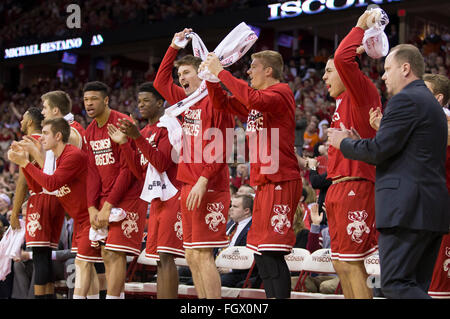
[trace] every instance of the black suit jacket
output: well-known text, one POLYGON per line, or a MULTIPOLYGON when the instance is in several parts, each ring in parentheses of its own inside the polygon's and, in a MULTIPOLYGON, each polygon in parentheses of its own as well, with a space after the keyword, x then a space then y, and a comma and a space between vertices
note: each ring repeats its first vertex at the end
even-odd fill
POLYGON ((363 161, 370 164, 376 165, 375 201, 376 205, 376 228, 402 227, 411 229, 444 232, 449 232, 450 216, 448 208, 449 202, 449 196, 446 186, 446 173, 445 169, 447 138, 447 127, 446 118, 442 108, 422 80, 416 80, 409 84, 389 100, 380 124, 379 130, 374 138, 370 139, 352 140, 347 138, 342 141, 340 147, 342 152, 346 158, 363 161))
MULTIPOLYGON (((252 219, 250 219, 250 220, 245 226, 240 233, 239 233, 235 243, 234 246, 246 246, 247 236, 249 229, 252 223, 252 219)), ((229 222, 227 225, 227 233, 230 228, 234 226, 235 223, 233 222, 229 222)))

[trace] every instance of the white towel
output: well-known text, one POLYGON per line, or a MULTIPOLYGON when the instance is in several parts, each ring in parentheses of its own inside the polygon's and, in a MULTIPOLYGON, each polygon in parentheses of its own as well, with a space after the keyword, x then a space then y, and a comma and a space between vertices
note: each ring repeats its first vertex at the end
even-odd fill
MULTIPOLYGON (((168 177, 166 172, 161 173, 149 162, 146 174, 144 185, 140 197, 141 199, 150 203, 155 198, 159 198, 163 201, 166 201, 176 195, 179 190, 173 185, 168 177)), ((176 118, 170 117, 163 115, 160 119, 157 125, 159 127, 163 127, 167 128, 169 136, 169 140, 175 151, 177 156, 179 154, 181 147, 181 143, 182 129, 180 124, 176 118)), ((175 156, 172 153, 172 158, 175 156)))
POLYGON ((0 242, 0 281, 5 280, 7 275, 11 272, 11 259, 16 258, 20 258, 21 254, 21 248, 23 243, 25 239, 25 223, 23 220, 19 220, 20 225, 20 229, 14 230, 9 226, 7 230, 4 234, 2 239, 0 242))
MULTIPOLYGON (((254 31, 252 31, 250 27, 243 22, 242 22, 231 31, 221 42, 216 48, 214 52, 219 58, 223 67, 228 67, 240 59, 248 51, 258 38, 254 31)), ((207 70, 204 70, 197 75, 203 80, 198 89, 193 93, 183 100, 171 106, 166 110, 166 114, 170 116, 175 117, 183 113, 190 107, 202 99, 207 95, 207 90, 205 80, 212 82, 219 82, 219 79, 207 70)), ((200 37, 196 33, 192 32, 181 41, 175 40, 175 44, 180 47, 184 48, 188 42, 188 38, 192 38, 193 55, 204 60, 209 53, 200 37)))
MULTIPOLYGON (((53 175, 54 172, 56 168, 56 159, 52 150, 48 150, 45 154, 46 156, 45 158, 43 172, 48 175, 53 175)), ((56 190, 52 192, 48 191, 47 189, 43 188, 43 193, 56 196, 59 192, 56 190)))
MULTIPOLYGON (((99 229, 95 230, 95 229, 91 227, 90 230, 89 234, 89 238, 91 242, 91 246, 96 247, 98 247, 98 242, 106 239, 108 234, 108 228, 106 227, 99 229)), ((117 222, 122 220, 126 218, 126 213, 123 209, 119 208, 112 208, 110 214, 109 218, 109 222, 117 222)))
POLYGON ((176 119, 172 117, 166 116, 168 115, 163 115, 159 120, 158 124, 157 122, 157 127, 163 127, 167 128, 169 140, 171 144, 177 153, 180 153, 181 147, 182 132, 182 128, 179 121, 176 119))
POLYGON ((363 44, 365 51, 371 58, 376 59, 383 57, 387 55, 389 51, 389 42, 384 30, 386 26, 389 22, 389 18, 384 10, 378 7, 379 8, 372 8, 367 11, 372 12, 372 16, 368 19, 368 26, 369 28, 365 31, 363 39, 363 44), (375 16, 375 23, 372 24, 372 17, 375 16))

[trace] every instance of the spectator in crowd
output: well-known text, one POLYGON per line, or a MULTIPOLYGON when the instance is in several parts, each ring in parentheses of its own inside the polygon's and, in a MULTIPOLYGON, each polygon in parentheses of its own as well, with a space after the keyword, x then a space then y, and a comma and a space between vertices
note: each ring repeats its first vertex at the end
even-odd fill
MULTIPOLYGON (((252 222, 253 197, 248 195, 237 195, 231 199, 231 207, 229 211, 229 216, 230 220, 227 225, 227 236, 229 237, 230 243, 228 247, 239 246, 246 246, 247 240, 247 234, 252 222)), ((231 287, 242 287, 247 275, 248 270, 225 269, 219 268, 222 286, 231 287)), ((253 271, 251 276, 256 276, 257 272, 253 271)))
POLYGON ((0 215, 6 216, 6 214, 9 210, 11 203, 11 199, 7 194, 1 193, 0 194, 0 215))
POLYGON ((297 107, 295 113, 296 124, 295 133, 295 144, 296 150, 299 155, 302 155, 304 143, 304 138, 305 130, 307 126, 307 120, 305 116, 305 113, 303 109, 299 107, 297 107))
MULTIPOLYGON (((330 237, 327 225, 323 225, 323 221, 326 209, 323 214, 319 212, 319 207, 318 203, 313 203, 311 206, 311 227, 308 236, 307 244, 306 248, 312 253, 319 249, 330 248, 330 237)), ((317 292, 325 294, 331 294, 335 292, 339 284, 339 277, 335 275, 321 275, 317 276, 310 276, 309 281, 314 284, 313 286, 309 285, 310 292, 317 292)))
POLYGON ((304 135, 304 143, 303 148, 305 155, 307 154, 312 155, 314 147, 320 140, 317 127, 317 123, 315 121, 311 121, 307 126, 304 135))
POLYGON ((231 179, 231 182, 238 190, 242 185, 250 183, 249 168, 248 164, 242 163, 237 165, 236 174, 236 176, 231 179))
POLYGON ((296 242, 294 246, 296 248, 301 248, 306 249, 306 245, 309 231, 309 227, 306 226, 304 220, 307 215, 307 211, 308 207, 304 203, 308 195, 307 189, 303 188, 302 191, 302 195, 294 217, 293 228, 296 235, 296 242))
MULTIPOLYGON (((0 281, 0 299, 10 299, 10 297, 13 285, 13 278, 14 276, 12 270, 6 277, 5 279, 0 281)), ((9 226, 9 223, 5 215, 0 215, 0 242, 4 235, 9 226)), ((12 263, 11 261, 10 267, 12 267, 12 263)))
POLYGON ((254 188, 248 184, 244 184, 240 186, 236 193, 238 195, 249 195, 253 197, 255 196, 255 192, 256 193, 254 188))

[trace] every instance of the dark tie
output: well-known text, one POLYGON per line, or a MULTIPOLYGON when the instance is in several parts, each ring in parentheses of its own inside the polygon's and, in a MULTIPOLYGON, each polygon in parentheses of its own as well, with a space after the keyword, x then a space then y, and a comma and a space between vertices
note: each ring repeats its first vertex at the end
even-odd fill
POLYGON ((238 227, 238 222, 235 222, 235 223, 231 228, 229 233, 228 236, 229 241, 231 242, 232 239, 238 227))

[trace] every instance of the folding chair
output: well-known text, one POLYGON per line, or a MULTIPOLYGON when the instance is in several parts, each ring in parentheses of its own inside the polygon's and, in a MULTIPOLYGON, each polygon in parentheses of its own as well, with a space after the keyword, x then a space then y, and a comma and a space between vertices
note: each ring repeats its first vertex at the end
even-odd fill
MULTIPOLYGON (((253 251, 249 249, 244 246, 231 246, 233 247, 228 247, 222 250, 216 258, 215 261, 217 268, 226 268, 240 270, 249 270, 247 274, 246 279, 243 285, 243 289, 249 286, 250 276, 254 266, 254 255, 253 251)), ((222 287, 222 298, 237 298, 241 290, 240 288, 222 287)))
POLYGON ((152 296, 156 295, 156 283, 152 282, 133 282, 134 277, 137 270, 142 270, 140 271, 149 270, 155 270, 157 266, 157 260, 152 258, 145 257, 145 248, 138 256, 134 257, 129 268, 127 275, 127 281, 125 284, 125 291, 127 295, 142 296, 140 295, 148 296, 152 296))
POLYGON ((294 291, 299 291, 301 279, 302 278, 301 273, 303 269, 303 264, 306 258, 310 256, 310 252, 308 250, 301 248, 293 248, 290 254, 289 254, 284 257, 290 272, 300 272, 300 274, 297 281, 295 286, 294 291))
POLYGON ((136 257, 132 257, 133 259, 129 262, 131 263, 128 268, 127 278, 128 278, 127 282, 131 282, 134 278, 135 273, 138 268, 143 269, 142 265, 146 266, 155 267, 157 266, 157 262, 156 259, 146 257, 145 254, 145 248, 140 254, 140 255, 136 257))
MULTIPOLYGON (((320 249, 315 251, 304 259, 302 272, 300 275, 301 278, 300 291, 306 291, 305 283, 307 276, 312 273, 323 274, 336 274, 334 267, 331 260, 331 253, 330 249, 320 249)), ((340 289, 340 283, 334 292, 337 293, 340 289)))
POLYGON ((367 274, 370 275, 376 276, 380 276, 380 269, 379 256, 378 249, 377 251, 365 258, 364 263, 366 270, 367 274))

